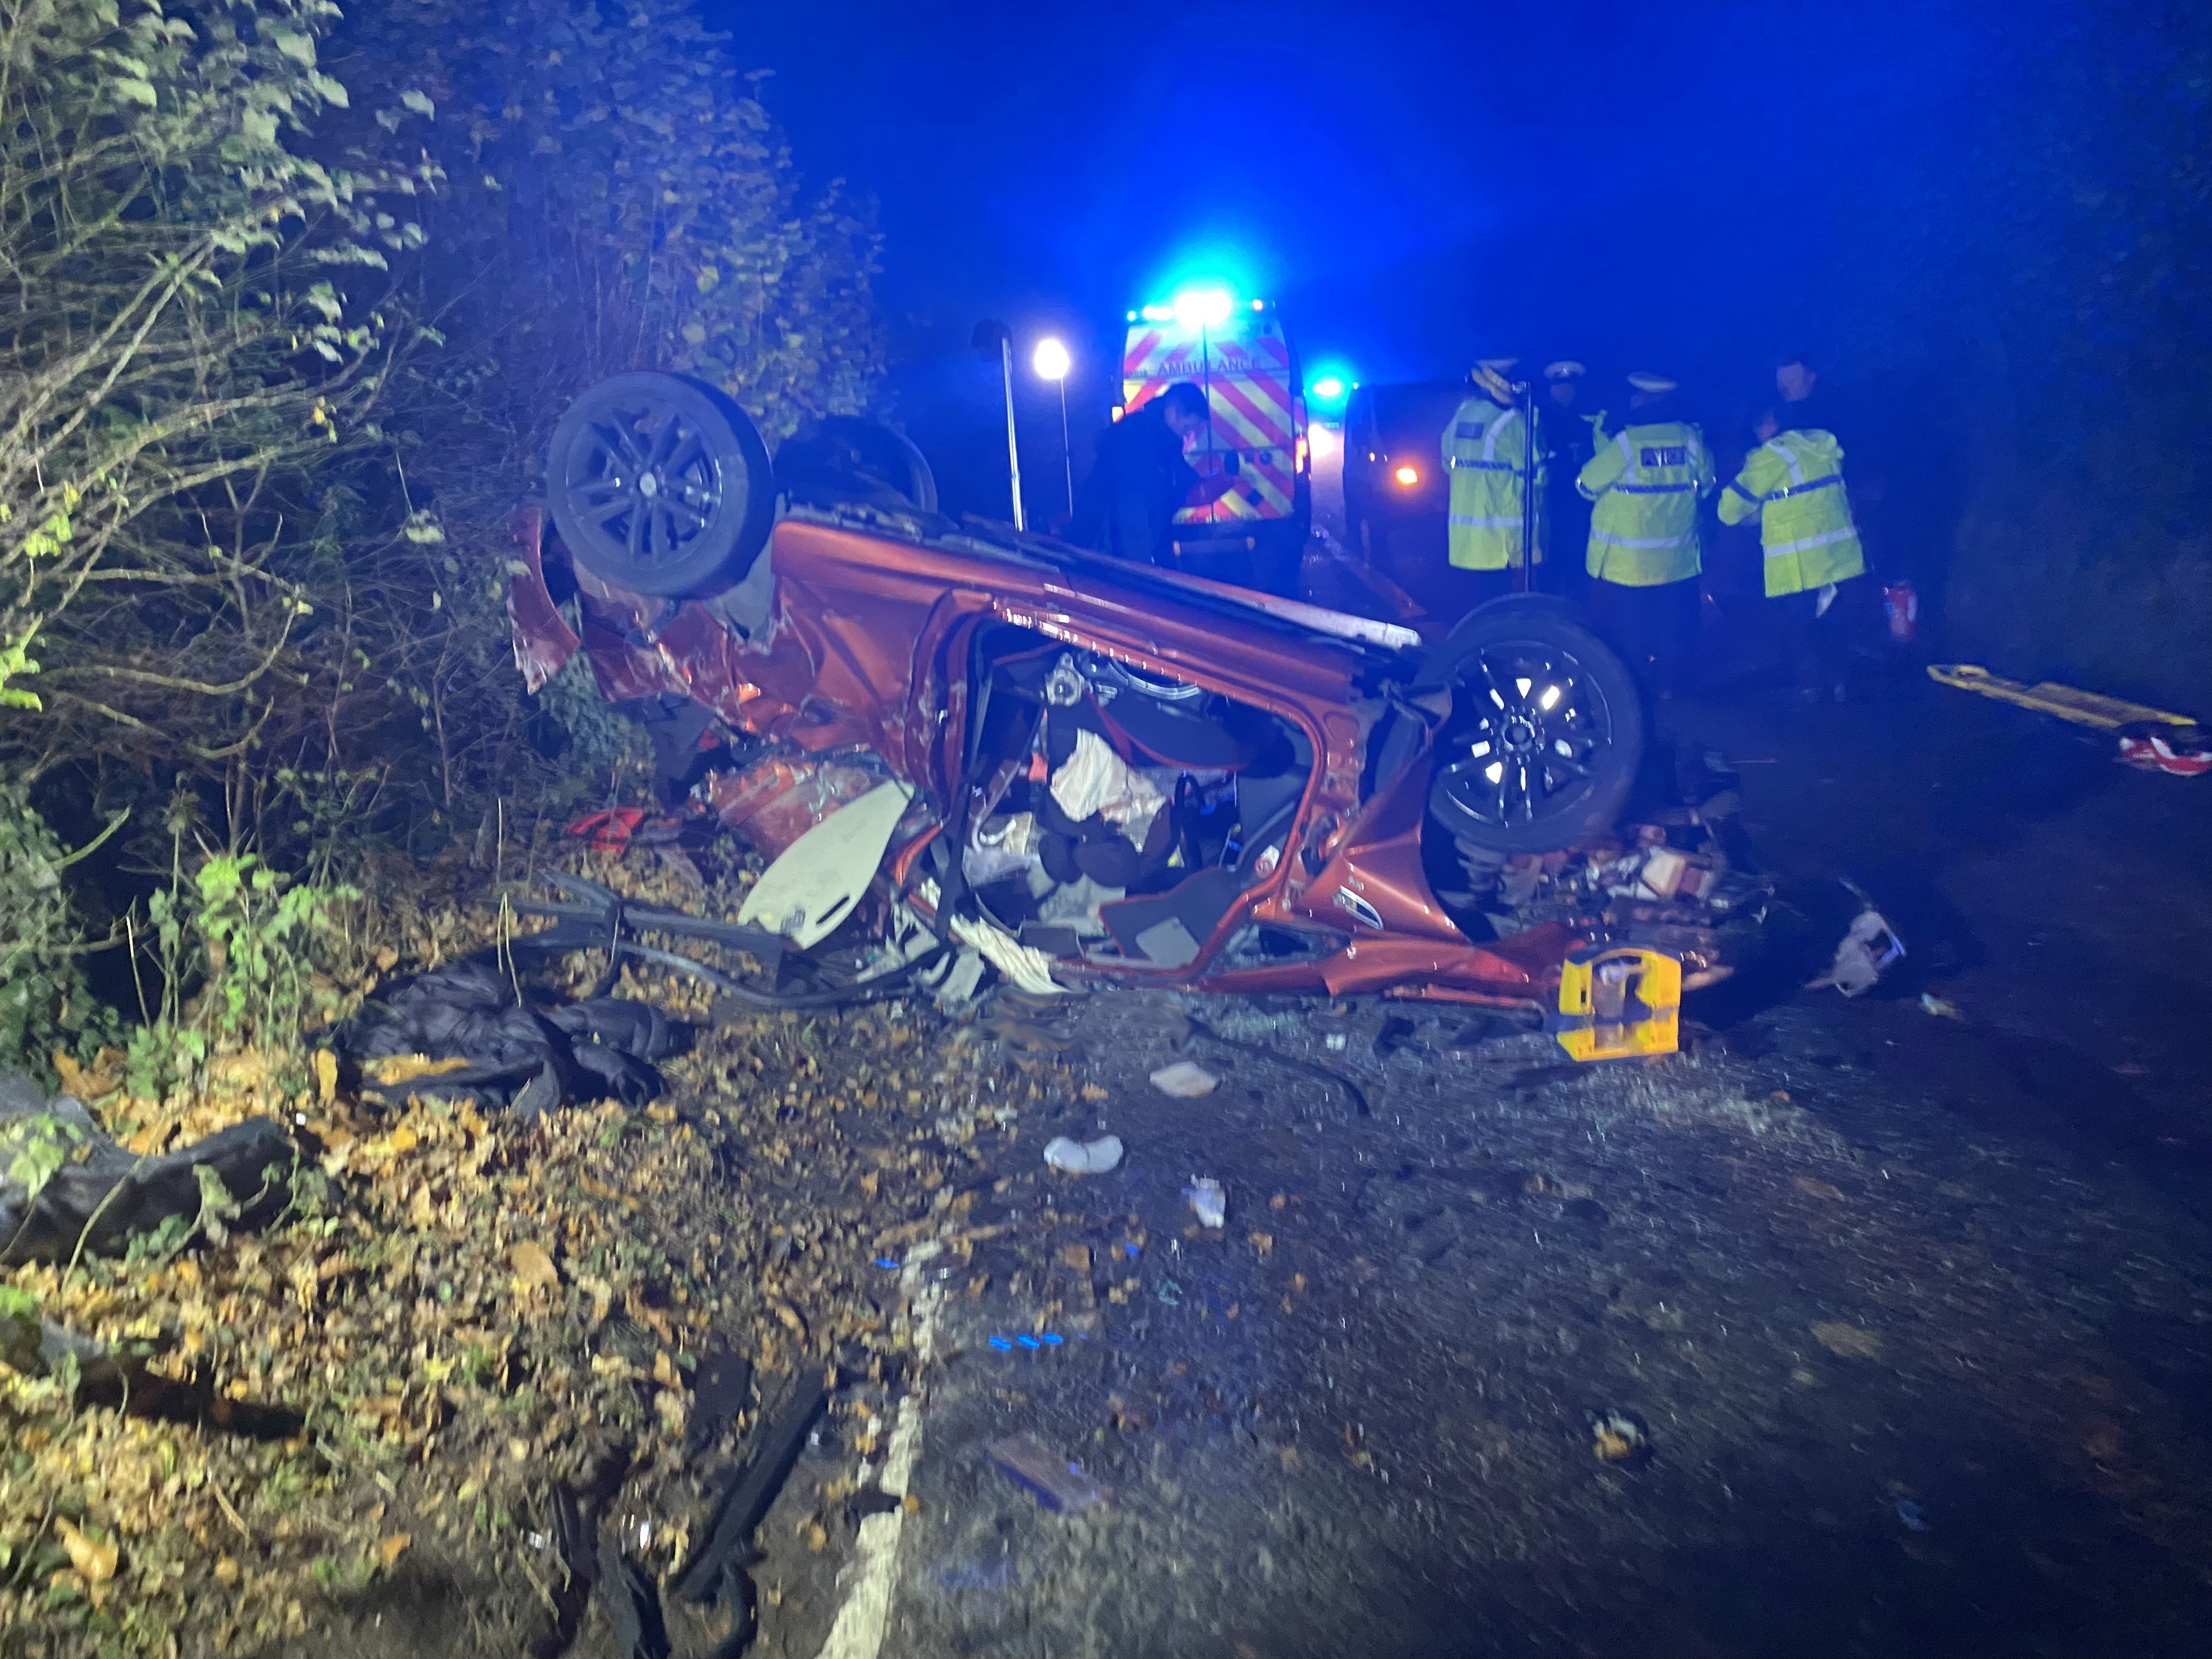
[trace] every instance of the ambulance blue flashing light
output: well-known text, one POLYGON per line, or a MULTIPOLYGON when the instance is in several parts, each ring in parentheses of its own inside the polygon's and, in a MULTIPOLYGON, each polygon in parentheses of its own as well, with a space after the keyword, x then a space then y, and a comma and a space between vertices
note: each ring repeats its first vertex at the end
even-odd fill
MULTIPOLYGON (((1176 295, 1172 302, 1150 304, 1127 313, 1127 320, 1158 324, 1171 321, 1188 328, 1224 326, 1238 307, 1226 290, 1205 289, 1187 290, 1176 295)), ((1256 299, 1246 302, 1250 312, 1260 314, 1268 310, 1271 301, 1256 299)))
POLYGON ((1226 322, 1232 310, 1233 302, 1226 291, 1217 289, 1188 290, 1176 297, 1172 308, 1173 319, 1186 326, 1218 327, 1226 322))
POLYGON ((1312 386, 1313 394, 1319 400, 1333 402, 1343 396, 1346 389, 1342 379, 1330 374, 1317 380, 1312 386))

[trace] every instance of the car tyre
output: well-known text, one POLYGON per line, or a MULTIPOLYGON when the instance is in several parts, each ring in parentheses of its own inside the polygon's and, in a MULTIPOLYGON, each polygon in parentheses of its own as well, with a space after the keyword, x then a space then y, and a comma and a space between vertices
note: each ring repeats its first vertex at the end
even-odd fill
POLYGON ((1525 593, 1498 600, 1473 612, 1431 653, 1419 681, 1425 688, 1449 690, 1453 708, 1436 739, 1429 804, 1431 817, 1449 834, 1476 847, 1506 854, 1554 851, 1611 830, 1637 775, 1644 738, 1642 707, 1633 679, 1618 656, 1582 623, 1571 604, 1554 596, 1525 593))
POLYGON ((711 592, 743 578, 766 544, 775 513, 775 483, 767 447, 751 420, 726 395, 702 382, 665 372, 639 371, 611 377, 577 397, 561 416, 548 449, 549 507, 563 543, 578 565, 610 585, 648 596, 673 597, 711 592))

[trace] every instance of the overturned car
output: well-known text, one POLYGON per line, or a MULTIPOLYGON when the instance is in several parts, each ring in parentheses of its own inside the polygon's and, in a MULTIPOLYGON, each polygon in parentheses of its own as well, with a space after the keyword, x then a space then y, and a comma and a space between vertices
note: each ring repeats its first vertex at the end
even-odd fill
MULTIPOLYGON (((811 915, 760 914, 802 947, 862 927, 967 941, 1021 983, 1074 985, 1108 978, 1231 992, 1367 993, 1555 1012, 1562 981, 1635 931, 1607 924, 1605 880, 1626 850, 1608 840, 1639 763, 1643 717, 1626 669, 1562 601, 1531 593, 1486 605, 1430 649, 1411 630, 1099 555, 993 523, 939 514, 927 465, 902 436, 862 422, 830 422, 770 455, 749 419, 715 391, 670 374, 628 374, 594 387, 567 411, 552 443, 546 502, 519 511, 509 603, 518 662, 533 691, 581 649, 604 697, 656 723, 665 774, 685 783, 702 746, 721 762, 689 795, 773 855, 828 818, 861 828, 842 843, 871 885, 866 899, 811 915), (1553 917, 1522 923, 1501 914, 1500 875, 1542 866, 1553 917), (1552 882, 1571 863, 1589 880, 1552 882)), ((1667 954, 1692 987, 1715 974, 1709 916, 1649 894, 1638 925, 1673 929, 1667 954)), ((1613 1005, 1637 1007, 1636 975, 1656 952, 1630 951, 1604 981, 1613 1005)))

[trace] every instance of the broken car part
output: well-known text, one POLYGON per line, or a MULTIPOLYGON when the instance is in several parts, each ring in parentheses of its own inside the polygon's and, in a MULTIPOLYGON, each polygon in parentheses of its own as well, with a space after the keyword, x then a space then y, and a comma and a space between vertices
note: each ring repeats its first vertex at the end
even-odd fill
POLYGON ((599 884, 559 872, 545 872, 542 878, 580 902, 566 906, 527 900, 511 901, 517 914, 556 919, 555 928, 514 937, 483 955, 537 956, 599 949, 609 951, 609 963, 599 988, 611 987, 621 956, 629 956, 685 973, 713 987, 720 994, 756 1009, 798 1011, 850 1006, 890 997, 924 962, 924 950, 848 987, 801 992, 764 992, 686 957, 642 944, 625 936, 632 929, 705 940, 742 951, 774 973, 783 962, 786 942, 780 935, 756 927, 698 918, 662 908, 635 904, 599 884))
POLYGON ((799 1376, 792 1396, 757 1444, 751 1460, 727 1486, 707 1537, 671 1584, 675 1594, 691 1602, 704 1602, 717 1594, 725 1570, 741 1567, 750 1538, 787 1480, 828 1396, 824 1379, 819 1370, 809 1370, 799 1376))
POLYGON ((1890 924, 1859 889, 1847 881, 1843 884, 1860 904, 1836 951, 1827 972, 1808 982, 1807 988, 1836 988, 1846 997, 1857 997, 1871 988, 1895 963, 1907 955, 1905 945, 1890 924))
POLYGON ((844 922, 872 882, 911 795, 908 787, 894 780, 838 808, 805 833, 773 862, 750 890, 739 911, 739 923, 783 935, 799 951, 813 948, 844 922))
POLYGON ((1043 1508, 1059 1514, 1073 1516, 1109 1500, 1110 1493, 1085 1474, 1075 1462, 1058 1456, 1034 1435, 1026 1432, 1003 1437, 990 1443, 988 1453, 994 1466, 1028 1492, 1043 1508))

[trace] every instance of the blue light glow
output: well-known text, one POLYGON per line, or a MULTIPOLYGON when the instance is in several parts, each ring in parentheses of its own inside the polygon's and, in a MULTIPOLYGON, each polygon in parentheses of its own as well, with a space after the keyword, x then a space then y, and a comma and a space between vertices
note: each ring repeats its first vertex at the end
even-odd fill
POLYGON ((1224 290, 1216 289, 1189 289, 1177 295, 1172 308, 1175 320, 1187 327, 1218 327, 1227 321, 1233 307, 1231 296, 1224 290))

